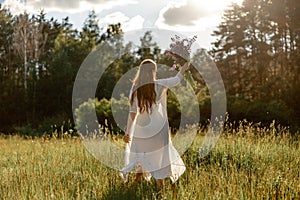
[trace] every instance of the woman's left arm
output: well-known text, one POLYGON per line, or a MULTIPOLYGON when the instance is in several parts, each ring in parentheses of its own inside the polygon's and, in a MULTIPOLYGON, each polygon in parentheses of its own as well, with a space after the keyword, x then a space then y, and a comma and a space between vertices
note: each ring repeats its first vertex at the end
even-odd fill
POLYGON ((188 62, 186 62, 181 68, 179 72, 178 73, 179 75, 183 77, 186 70, 187 70, 188 66, 188 62))
POLYGON ((175 86, 179 84, 182 79, 184 78, 184 74, 187 68, 188 68, 188 64, 187 62, 181 67, 180 71, 176 74, 176 76, 169 78, 163 79, 159 79, 159 84, 165 87, 170 88, 175 86))

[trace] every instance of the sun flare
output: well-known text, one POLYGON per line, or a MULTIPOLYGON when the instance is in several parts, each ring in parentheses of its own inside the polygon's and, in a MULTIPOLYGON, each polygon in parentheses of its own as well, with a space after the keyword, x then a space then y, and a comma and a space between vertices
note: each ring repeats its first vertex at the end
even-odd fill
POLYGON ((232 4, 236 4, 241 5, 243 2, 243 0, 210 0, 210 1, 206 3, 203 1, 197 1, 199 5, 199 6, 204 7, 208 10, 211 11, 217 11, 224 10, 230 6, 232 4))

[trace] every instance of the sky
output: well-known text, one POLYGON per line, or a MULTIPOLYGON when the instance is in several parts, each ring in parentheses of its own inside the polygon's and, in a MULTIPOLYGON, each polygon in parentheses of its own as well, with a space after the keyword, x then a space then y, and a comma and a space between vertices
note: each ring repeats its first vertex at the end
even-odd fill
POLYGON ((241 4, 242 0, 173 0, 169 1, 163 0, 0 0, 1 5, 9 8, 13 14, 18 14, 25 11, 34 14, 44 10, 49 18, 53 17, 59 21, 67 16, 76 29, 80 29, 88 15, 89 11, 94 10, 99 20, 99 26, 104 27, 110 24, 120 22, 124 32, 135 30, 148 27, 167 30, 181 33, 188 36, 198 35, 198 43, 202 48, 211 49, 211 43, 217 39, 210 35, 220 23, 222 19, 222 15, 225 9, 232 3, 236 3, 241 4))

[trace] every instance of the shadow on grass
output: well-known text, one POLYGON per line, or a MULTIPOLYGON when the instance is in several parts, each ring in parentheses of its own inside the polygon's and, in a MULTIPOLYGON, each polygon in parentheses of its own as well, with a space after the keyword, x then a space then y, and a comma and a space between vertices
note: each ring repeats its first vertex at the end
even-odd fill
POLYGON ((152 181, 150 182, 143 181, 141 184, 133 182, 117 184, 118 185, 112 185, 112 187, 102 196, 101 200, 133 200, 152 199, 157 199, 158 194, 156 190, 155 189, 155 185, 152 181))

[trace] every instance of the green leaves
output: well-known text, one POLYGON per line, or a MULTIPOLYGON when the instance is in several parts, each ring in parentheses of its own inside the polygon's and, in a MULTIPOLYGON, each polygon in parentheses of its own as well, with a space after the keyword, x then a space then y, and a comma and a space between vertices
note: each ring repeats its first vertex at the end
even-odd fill
MULTIPOLYGON (((295 89, 299 84, 299 72, 298 67, 300 63, 299 57, 300 53, 300 43, 299 39, 300 33, 300 26, 295 9, 300 7, 300 2, 292 0, 286 0, 282 1, 274 0, 269 1, 265 0, 245 0, 241 6, 234 4, 224 13, 223 21, 213 33, 217 38, 210 53, 214 58, 221 73, 228 94, 233 96, 245 98, 246 100, 264 103, 269 103, 274 100, 279 101, 285 101, 288 107, 298 112, 294 115, 299 121, 299 109, 287 99, 287 93, 294 102, 299 100, 299 96, 295 89)), ((279 117, 275 115, 271 117, 279 117)))

